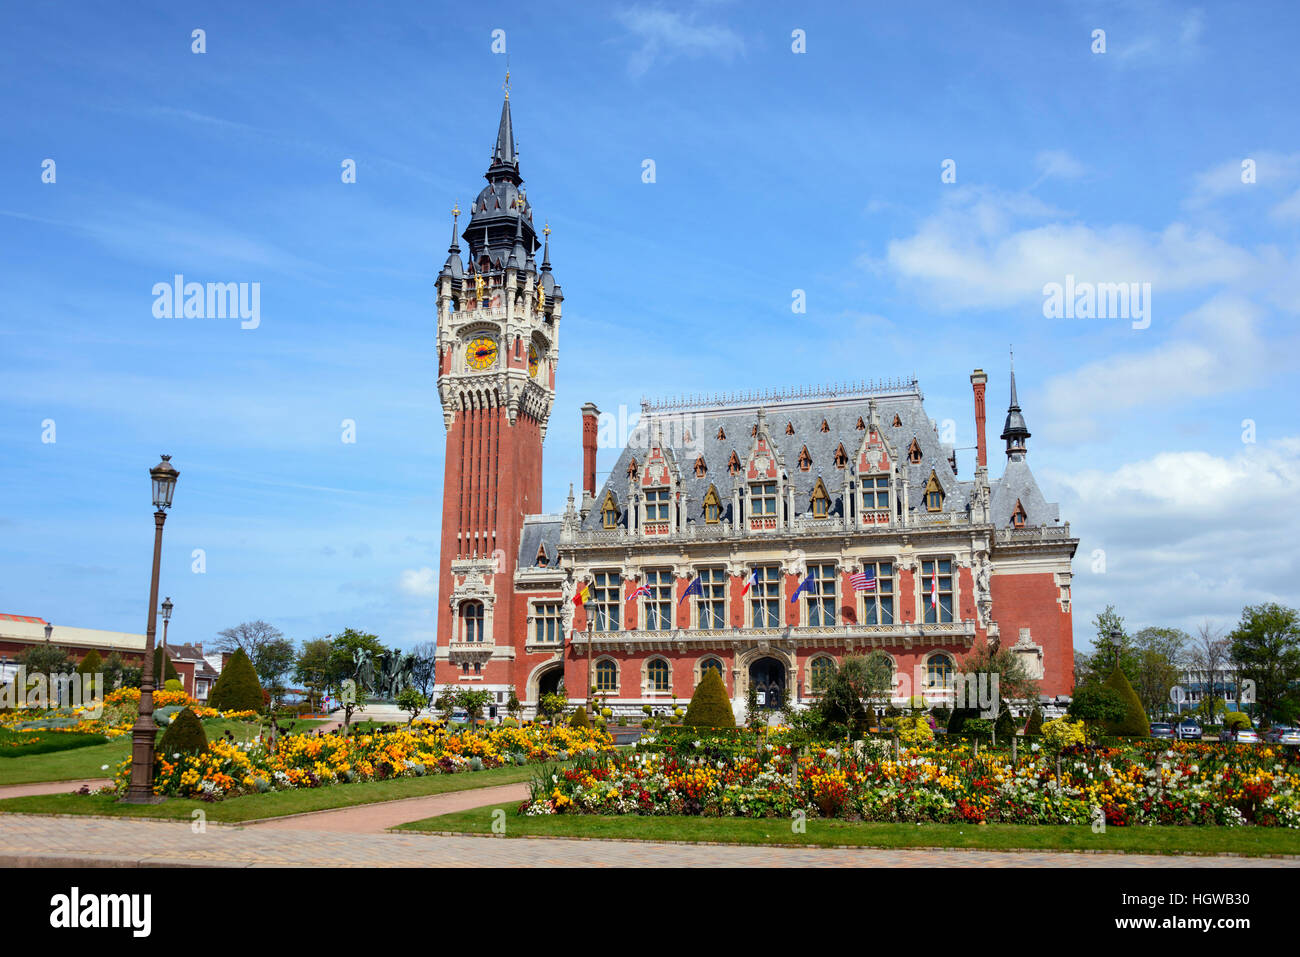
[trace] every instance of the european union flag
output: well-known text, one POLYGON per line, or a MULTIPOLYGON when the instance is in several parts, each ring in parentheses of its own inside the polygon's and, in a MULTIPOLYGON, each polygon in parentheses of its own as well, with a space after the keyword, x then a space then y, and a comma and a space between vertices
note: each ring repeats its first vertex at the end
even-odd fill
POLYGON ((679 604, 689 596, 693 594, 703 597, 701 578, 697 575, 688 586, 679 599, 679 604))

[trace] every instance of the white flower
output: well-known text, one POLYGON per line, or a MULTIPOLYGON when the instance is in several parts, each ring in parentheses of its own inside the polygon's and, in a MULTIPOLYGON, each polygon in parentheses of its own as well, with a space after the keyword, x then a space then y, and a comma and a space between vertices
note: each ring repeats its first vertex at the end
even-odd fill
POLYGON ((173 759, 179 759, 180 755, 179 752, 174 752, 172 755, 173 759))
POLYGON ((101 770, 108 770, 109 766, 110 765, 105 764, 101 766, 101 770))

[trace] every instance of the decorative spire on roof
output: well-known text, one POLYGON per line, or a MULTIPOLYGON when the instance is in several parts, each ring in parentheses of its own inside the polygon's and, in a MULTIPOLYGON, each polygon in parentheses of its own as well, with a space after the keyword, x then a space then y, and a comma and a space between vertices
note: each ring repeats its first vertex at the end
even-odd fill
POLYGON ((1000 437, 1006 442, 1006 454, 1010 460, 1020 461, 1026 453, 1027 447, 1026 441, 1031 435, 1024 420, 1018 401, 1014 369, 1014 353, 1012 350, 1010 372, 1010 404, 1003 432, 1000 437))

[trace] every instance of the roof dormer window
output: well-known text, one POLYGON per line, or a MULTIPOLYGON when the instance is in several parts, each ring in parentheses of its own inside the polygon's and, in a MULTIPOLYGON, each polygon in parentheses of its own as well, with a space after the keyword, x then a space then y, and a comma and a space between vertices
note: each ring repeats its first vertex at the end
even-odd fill
POLYGON ((908 460, 913 464, 919 464, 922 459, 922 452, 917 439, 914 437, 907 451, 908 460))
POLYGON ((697 458, 694 467, 694 474, 698 477, 704 477, 707 473, 707 467, 702 455, 697 458))
POLYGON ((720 521, 721 507, 721 502, 715 487, 711 484, 703 500, 704 512, 706 524, 716 524, 720 521))
POLYGON ((836 468, 843 469, 847 467, 848 461, 847 453, 842 443, 837 446, 834 456, 834 463, 836 468))
POLYGON ((601 509, 603 527, 609 531, 617 527, 618 511, 617 506, 612 493, 607 493, 601 509))
POLYGON ((819 477, 815 486, 812 496, 811 502, 813 515, 814 519, 824 519, 828 517, 830 505, 830 498, 820 478, 819 477))
POLYGON ((934 470, 932 470, 925 489, 925 500, 927 512, 941 512, 944 498, 944 493, 934 470))
POLYGON ((1020 500, 1017 501, 1011 517, 1011 525, 1015 528, 1024 528, 1027 520, 1027 515, 1020 500))
POLYGON ((797 461, 798 467, 801 471, 809 471, 813 460, 805 444, 801 450, 797 461))

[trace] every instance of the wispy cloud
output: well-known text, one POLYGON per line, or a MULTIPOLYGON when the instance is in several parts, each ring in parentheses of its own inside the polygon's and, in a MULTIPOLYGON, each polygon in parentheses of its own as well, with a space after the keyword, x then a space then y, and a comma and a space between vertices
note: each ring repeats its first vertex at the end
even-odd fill
POLYGON ((690 57, 713 56, 728 61, 744 52, 745 44, 740 35, 727 26, 700 23, 694 13, 686 15, 659 7, 634 6, 620 10, 615 15, 638 46, 629 56, 628 69, 632 76, 644 75, 657 61, 668 61, 680 56, 690 57))

